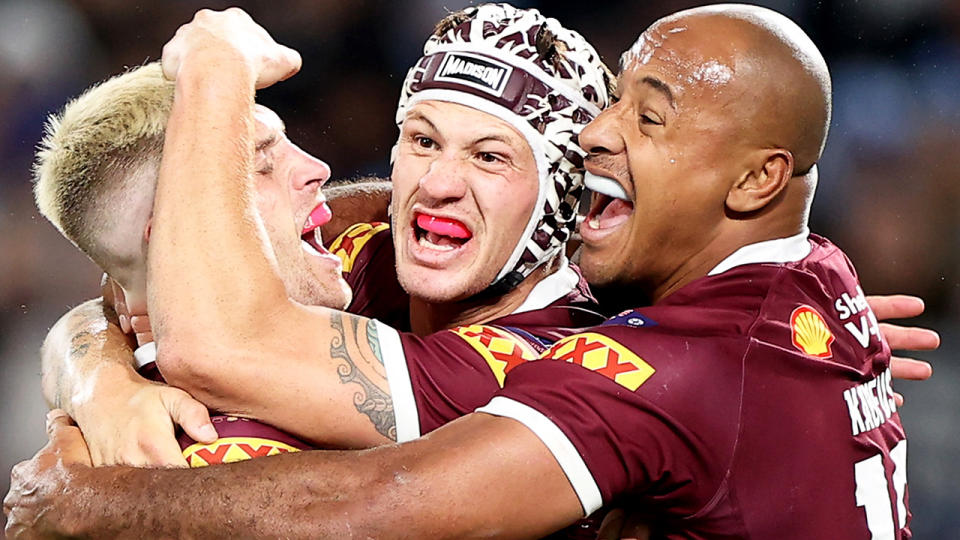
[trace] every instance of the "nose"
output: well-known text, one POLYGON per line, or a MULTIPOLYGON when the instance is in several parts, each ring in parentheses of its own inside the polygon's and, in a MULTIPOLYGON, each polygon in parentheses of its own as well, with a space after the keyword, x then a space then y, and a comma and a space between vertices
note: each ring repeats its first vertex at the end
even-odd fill
POLYGON ((623 102, 618 102, 600 114, 584 128, 579 137, 579 142, 582 148, 592 156, 607 154, 616 154, 622 152, 625 148, 625 142, 620 128, 623 115, 623 102))
POLYGON ((463 198, 466 192, 465 168, 469 166, 464 159, 453 155, 441 154, 432 161, 427 171, 420 179, 418 184, 420 189, 422 199, 427 199, 437 202, 451 201, 463 198))
POLYGON ((291 174, 291 179, 294 189, 301 190, 312 188, 318 189, 330 179, 331 175, 331 170, 327 163, 295 146, 293 150, 295 154, 295 159, 296 165, 291 174))

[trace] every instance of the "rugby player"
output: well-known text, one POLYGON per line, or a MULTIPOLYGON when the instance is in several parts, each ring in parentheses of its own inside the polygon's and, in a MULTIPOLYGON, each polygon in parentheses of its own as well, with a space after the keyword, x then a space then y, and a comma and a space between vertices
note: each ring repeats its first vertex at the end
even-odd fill
MULTIPOLYGON (((264 419, 308 439, 338 446, 366 446, 400 438, 412 438, 478 406, 498 388, 511 364, 536 357, 546 341, 562 335, 563 329, 598 319, 584 282, 567 263, 561 250, 575 223, 575 206, 580 194, 582 151, 575 144, 575 133, 606 104, 608 72, 584 39, 537 12, 491 5, 469 10, 444 22, 427 45, 427 56, 410 71, 398 116, 404 129, 395 155, 394 217, 404 235, 396 234, 400 277, 409 275, 421 332, 455 326, 455 330, 418 338, 362 318, 343 318, 340 312, 321 312, 322 323, 312 320, 279 288, 249 285, 252 273, 265 270, 275 278, 253 236, 242 241, 260 254, 258 264, 250 263, 251 248, 234 249, 227 240, 219 267, 233 268, 227 289, 191 279, 193 263, 209 272, 209 248, 193 252, 181 239, 169 254, 156 247, 168 228, 183 232, 191 219, 208 220, 198 230, 217 230, 196 206, 178 208, 195 218, 164 217, 162 180, 149 250, 164 253, 149 260, 168 260, 181 276, 171 291, 197 287, 194 294, 228 294, 236 322, 261 330, 255 339, 267 338, 256 347, 273 351, 261 356, 241 340, 253 338, 248 330, 225 337, 222 317, 183 312, 192 329, 160 344, 174 360, 159 359, 164 376, 214 408, 264 419), (502 66, 501 103, 489 92, 474 90, 470 62, 502 66), (278 321, 278 312, 247 301, 254 291, 289 307, 294 318, 281 334, 269 326, 278 321), (444 194, 436 169, 455 170, 463 193, 444 194), (203 335, 205 353, 190 355, 191 365, 178 365, 190 337, 203 335), (494 200, 506 186, 518 193, 510 205, 494 200), (394 418, 393 386, 401 387, 402 408, 394 418), (510 330, 475 325, 493 319, 510 330), (499 25, 500 33, 480 32, 486 23, 499 25), (366 415, 370 422, 359 425, 348 416, 366 415), (447 361, 425 375, 437 356, 447 361), (383 363, 394 373, 387 389, 383 363), (439 71, 436 62, 448 59, 451 67, 439 71), (439 229, 457 227, 457 239, 439 229), (522 47, 510 36, 527 35, 522 47), (237 357, 237 347, 250 351, 237 357)), ((229 212, 234 239, 244 236, 241 205, 229 212)), ((195 297, 182 303, 206 310, 220 301, 195 297)), ((244 138, 244 116, 227 112, 216 116, 242 120, 230 133, 244 138)), ((321 251, 310 227, 305 236, 321 251)), ((212 145, 204 141, 198 149, 209 155, 212 145)), ((241 164, 231 164, 229 174, 246 168, 241 164)), ((384 245, 383 236, 362 240, 384 245)), ((375 287, 385 281, 366 274, 375 287)), ((209 128, 196 133, 209 140, 209 128)))
MULTIPOLYGON (((69 103, 60 114, 51 117, 37 158, 35 192, 39 210, 69 239, 102 268, 135 314, 146 310, 146 251, 151 229, 152 206, 166 125, 174 93, 174 84, 163 77, 159 62, 136 68, 93 87, 69 103)), ((297 148, 284 134, 282 121, 270 110, 258 105, 255 111, 254 144, 271 152, 271 166, 260 163, 252 175, 257 218, 262 222, 284 286, 290 296, 303 304, 343 307, 349 302, 350 289, 340 276, 336 258, 333 265, 320 265, 302 249, 297 234, 307 222, 313 227, 330 224, 333 215, 320 188, 330 177, 328 165, 297 148)), ((113 392, 86 392, 75 386, 46 391, 60 400, 62 394, 87 393, 106 407, 137 410, 136 404, 149 394, 160 400, 192 437, 209 442, 217 438, 204 407, 179 389, 142 383, 142 391, 133 398, 113 392), (116 399, 129 401, 118 408, 116 399), (197 430, 207 425, 206 434, 197 430)), ((169 462, 130 458, 131 465, 183 464, 183 459, 167 419, 165 436, 149 439, 160 456, 172 456, 169 462)), ((262 438, 272 430, 246 421, 217 417, 221 431, 234 432, 241 428, 262 438)), ((138 350, 139 371, 147 378, 161 382, 148 346, 138 350)), ((93 444, 91 449, 95 464, 111 464, 117 457, 93 444)), ((71 348, 85 349, 98 341, 94 336, 72 335, 71 348)), ((105 315, 100 301, 92 301, 78 309, 101 317, 105 315)), ((276 432, 283 449, 304 448, 302 443, 276 432)), ((101 429, 102 421, 84 418, 85 407, 72 408, 84 424, 101 429)), ((43 385, 67 386, 70 382, 47 372, 43 385)), ((147 429, 150 418, 134 417, 147 429)), ((102 360, 96 368, 109 369, 111 364, 102 360)))
POLYGON ((904 443, 886 373, 889 355, 845 257, 820 237, 807 237, 806 220, 829 115, 829 79, 820 54, 797 26, 771 11, 753 7, 725 6, 683 12, 655 23, 624 58, 621 100, 582 135, 591 153, 590 167, 608 194, 595 197, 583 262, 601 281, 629 283, 657 303, 557 343, 539 361, 518 365, 489 405, 416 441, 362 452, 310 452, 197 471, 86 468, 83 442, 64 414, 51 414, 51 446, 15 470, 7 511, 18 522, 70 532, 121 532, 139 524, 159 534, 270 534, 314 536, 535 536, 551 531, 614 499, 656 512, 662 532, 672 537, 863 537, 903 529, 904 443), (204 492, 216 510, 197 517, 184 491, 204 492), (96 507, 55 496, 65 490, 97 494, 96 507), (623 245, 650 249, 644 258, 621 259, 623 245), (119 494, 109 491, 117 483, 152 487, 119 494), (270 509, 260 521, 245 520, 250 508, 270 509), (784 109, 789 114, 783 123, 772 112, 784 109))

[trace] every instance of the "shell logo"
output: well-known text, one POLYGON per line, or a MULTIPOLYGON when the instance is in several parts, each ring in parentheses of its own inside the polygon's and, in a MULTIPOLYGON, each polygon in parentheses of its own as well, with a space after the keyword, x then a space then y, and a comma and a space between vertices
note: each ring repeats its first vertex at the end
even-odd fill
POLYGON ((802 305, 794 310, 791 315, 790 321, 792 333, 792 342, 795 347, 806 354, 819 358, 832 358, 831 345, 835 339, 826 322, 819 312, 807 305, 802 305))

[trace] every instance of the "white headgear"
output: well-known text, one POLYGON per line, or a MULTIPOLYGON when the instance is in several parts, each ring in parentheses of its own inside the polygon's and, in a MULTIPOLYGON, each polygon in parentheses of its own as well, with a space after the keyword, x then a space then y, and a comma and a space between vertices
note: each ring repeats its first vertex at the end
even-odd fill
POLYGON ((608 72, 593 47, 579 33, 563 28, 556 19, 544 17, 535 9, 519 9, 506 4, 486 4, 464 10, 465 20, 438 36, 432 36, 424 46, 424 56, 409 71, 404 81, 396 117, 397 126, 402 124, 410 107, 421 101, 434 100, 457 103, 491 114, 509 123, 525 137, 535 157, 539 180, 538 200, 520 241, 491 285, 504 292, 514 287, 535 269, 555 256, 564 246, 576 226, 577 209, 583 189, 583 163, 586 153, 577 143, 581 130, 608 105, 608 72), (562 43, 553 54, 542 55, 536 44, 545 32, 550 32, 562 43))

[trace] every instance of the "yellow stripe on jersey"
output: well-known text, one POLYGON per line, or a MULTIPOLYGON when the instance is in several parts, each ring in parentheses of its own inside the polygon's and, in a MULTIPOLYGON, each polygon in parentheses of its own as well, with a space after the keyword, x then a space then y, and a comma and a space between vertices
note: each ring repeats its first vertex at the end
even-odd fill
POLYGON ((351 226, 338 236, 331 245, 329 251, 342 259, 342 269, 344 273, 350 272, 357 257, 366 243, 376 234, 389 228, 389 223, 384 223, 375 222, 373 223, 362 223, 351 226))
POLYGON ((300 451, 297 448, 279 441, 257 437, 223 437, 210 444, 194 443, 181 452, 191 468, 203 467, 214 464, 228 463, 284 453, 300 451))
POLYGON ((462 338, 484 358, 494 375, 500 387, 503 387, 506 374, 516 366, 539 357, 538 353, 523 339, 509 332, 495 327, 482 325, 472 325, 454 328, 450 330, 462 338))
POLYGON ((630 350, 612 338, 598 333, 583 333, 570 336, 559 341, 543 354, 542 358, 568 361, 604 375, 631 391, 635 390, 654 374, 655 369, 645 361, 630 350))

